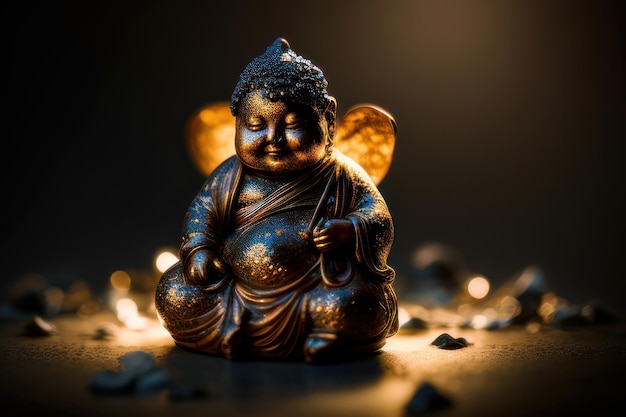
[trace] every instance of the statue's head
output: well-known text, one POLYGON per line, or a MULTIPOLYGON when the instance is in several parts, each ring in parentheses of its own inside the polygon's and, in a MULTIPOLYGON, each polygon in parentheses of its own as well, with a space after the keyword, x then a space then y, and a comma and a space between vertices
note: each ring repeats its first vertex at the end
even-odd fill
POLYGON ((327 82, 321 70, 310 61, 296 54, 285 39, 277 38, 265 53, 257 57, 245 68, 233 93, 230 108, 236 119, 235 150, 241 162, 248 167, 266 174, 279 175, 292 173, 312 167, 332 154, 336 117, 336 99, 327 93, 327 82))
POLYGON ((311 106, 321 114, 326 111, 333 98, 329 96, 327 90, 328 84, 321 69, 315 65, 309 60, 299 55, 292 50, 287 40, 278 37, 266 50, 263 54, 258 56, 251 61, 242 72, 232 95, 230 108, 233 115, 237 115, 241 101, 250 93, 256 90, 262 91, 265 98, 275 101, 284 101, 311 106))

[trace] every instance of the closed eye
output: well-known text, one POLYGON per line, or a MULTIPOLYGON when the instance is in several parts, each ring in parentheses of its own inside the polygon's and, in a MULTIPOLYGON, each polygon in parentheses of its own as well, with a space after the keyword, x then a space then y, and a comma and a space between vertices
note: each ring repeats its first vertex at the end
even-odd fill
POLYGON ((284 119, 285 127, 287 129, 297 129, 302 127, 306 125, 307 124, 307 120, 299 114, 294 112, 291 112, 286 115, 284 119))
POLYGON ((265 126, 266 125, 265 121, 261 118, 257 117, 254 117, 247 120, 246 125, 247 128, 252 131, 257 131, 262 130, 265 126))

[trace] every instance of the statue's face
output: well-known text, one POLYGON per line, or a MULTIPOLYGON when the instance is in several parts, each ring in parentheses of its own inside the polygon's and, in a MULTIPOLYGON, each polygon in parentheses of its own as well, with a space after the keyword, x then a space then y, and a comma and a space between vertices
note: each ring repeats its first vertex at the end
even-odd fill
POLYGON ((265 98, 259 89, 248 94, 239 108, 239 112, 237 116, 235 142, 236 153, 243 164, 257 170, 263 171, 269 174, 283 174, 297 171, 310 167, 323 159, 326 153, 327 131, 326 120, 310 107, 302 105, 270 100, 265 98))

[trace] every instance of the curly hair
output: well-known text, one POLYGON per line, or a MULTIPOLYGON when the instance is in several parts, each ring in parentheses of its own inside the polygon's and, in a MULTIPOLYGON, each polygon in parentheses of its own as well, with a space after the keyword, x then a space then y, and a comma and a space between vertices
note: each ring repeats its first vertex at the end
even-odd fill
POLYGON ((327 108, 330 98, 327 92, 328 84, 321 69, 315 65, 309 60, 299 55, 292 50, 288 41, 283 38, 277 38, 266 50, 263 54, 253 59, 242 72, 232 95, 230 106, 231 113, 235 116, 242 101, 246 95, 254 90, 260 89, 268 99, 294 102, 311 106, 321 113, 327 108))

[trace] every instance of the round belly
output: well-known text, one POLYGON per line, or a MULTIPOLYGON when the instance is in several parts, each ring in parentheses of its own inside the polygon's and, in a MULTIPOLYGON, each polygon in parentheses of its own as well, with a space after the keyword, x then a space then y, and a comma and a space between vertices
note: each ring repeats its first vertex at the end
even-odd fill
POLYGON ((307 231, 309 216, 296 215, 292 213, 284 213, 270 217, 241 230, 237 230, 226 239, 223 249, 223 257, 241 281, 253 286, 270 288, 286 284, 302 276, 315 262, 320 255, 315 248, 307 231))

